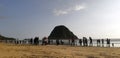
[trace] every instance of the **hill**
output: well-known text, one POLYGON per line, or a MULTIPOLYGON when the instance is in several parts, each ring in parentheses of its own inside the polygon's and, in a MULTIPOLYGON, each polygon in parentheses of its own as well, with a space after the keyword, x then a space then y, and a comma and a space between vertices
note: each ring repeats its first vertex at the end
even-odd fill
POLYGON ((15 40, 15 38, 11 38, 0 35, 0 40, 15 40))
POLYGON ((51 33, 48 38, 49 39, 78 39, 78 37, 77 36, 73 34, 74 33, 70 31, 67 27, 63 25, 58 25, 60 26, 56 26, 51 33))

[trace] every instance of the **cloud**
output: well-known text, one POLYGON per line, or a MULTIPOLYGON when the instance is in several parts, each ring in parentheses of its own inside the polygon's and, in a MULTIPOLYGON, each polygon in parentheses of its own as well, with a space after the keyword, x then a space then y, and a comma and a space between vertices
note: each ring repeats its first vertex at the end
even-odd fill
POLYGON ((87 7, 84 5, 75 5, 74 7, 70 7, 66 9, 54 9, 53 11, 54 15, 58 16, 68 14, 75 11, 79 11, 85 9, 87 7))
POLYGON ((55 9, 54 12, 54 14, 58 16, 61 15, 68 14, 68 11, 63 10, 59 10, 55 9))
POLYGON ((85 6, 77 5, 76 4, 75 8, 72 8, 76 11, 77 11, 87 8, 85 6))

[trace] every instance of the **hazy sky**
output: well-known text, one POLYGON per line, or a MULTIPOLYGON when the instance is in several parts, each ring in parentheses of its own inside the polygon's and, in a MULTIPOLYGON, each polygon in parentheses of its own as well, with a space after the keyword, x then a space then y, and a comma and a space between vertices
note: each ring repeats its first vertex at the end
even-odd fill
POLYGON ((72 32, 80 38, 84 37, 82 36, 88 37, 90 36, 94 38, 120 38, 120 0, 0 0, 0 34, 1 34, 8 37, 13 37, 21 39, 28 38, 35 38, 33 37, 38 36, 41 38, 45 36, 49 36, 50 32, 52 31, 55 26, 60 25, 64 25, 69 28, 72 32))

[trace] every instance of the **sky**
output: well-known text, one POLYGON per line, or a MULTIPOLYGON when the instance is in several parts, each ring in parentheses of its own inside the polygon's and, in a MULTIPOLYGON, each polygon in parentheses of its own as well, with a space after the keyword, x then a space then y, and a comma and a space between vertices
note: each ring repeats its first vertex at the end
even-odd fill
POLYGON ((18 39, 33 38, 37 36, 41 39, 42 38, 45 36, 49 36, 49 35, 54 28, 56 26, 60 25, 64 25, 68 28, 79 38, 86 37, 88 38, 89 36, 95 39, 96 38, 120 38, 120 0, 0 0, 0 34, 4 36, 18 38, 18 39))

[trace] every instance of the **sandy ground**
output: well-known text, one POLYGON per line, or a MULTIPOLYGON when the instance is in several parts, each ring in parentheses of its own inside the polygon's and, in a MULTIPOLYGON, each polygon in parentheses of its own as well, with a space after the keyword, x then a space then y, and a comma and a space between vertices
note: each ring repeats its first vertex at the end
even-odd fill
POLYGON ((8 44, 0 43, 0 58, 120 58, 120 48, 111 48, 95 47, 74 47, 68 46, 62 45, 64 46, 60 45, 58 46, 54 45, 40 46, 42 45, 37 46, 31 45, 18 45, 8 44))

